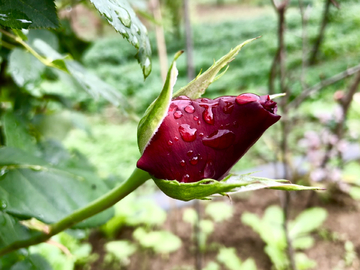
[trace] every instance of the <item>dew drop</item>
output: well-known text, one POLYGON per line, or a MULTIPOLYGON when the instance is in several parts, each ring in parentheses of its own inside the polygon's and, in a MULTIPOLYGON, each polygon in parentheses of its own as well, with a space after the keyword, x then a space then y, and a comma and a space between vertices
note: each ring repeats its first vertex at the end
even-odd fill
POLYGON ((187 156, 191 157, 193 154, 193 150, 189 150, 187 153, 187 156))
POLYGON ((170 147, 173 143, 170 139, 167 143, 170 147))
POLYGON ((204 136, 204 133, 200 132, 202 133, 199 133, 200 138, 201 137, 204 136))
POLYGON ((234 106, 235 105, 231 102, 225 101, 225 106, 223 108, 223 112, 227 114, 231 114, 233 110, 234 106))
POLYGON ((215 170, 214 169, 213 163, 212 161, 208 161, 205 166, 203 170, 203 178, 213 178, 215 174, 215 170))
POLYGON ((232 145, 235 139, 235 135, 232 131, 228 130, 218 130, 211 134, 207 137, 202 140, 203 144, 210 147, 214 149, 220 150, 225 149, 232 145))
POLYGON ((8 171, 7 167, 5 166, 6 167, 2 167, 0 171, 0 177, 6 174, 8 171))
POLYGON ((214 123, 214 118, 212 109, 216 107, 217 107, 218 103, 211 104, 207 103, 200 103, 199 105, 205 109, 203 113, 203 118, 206 123, 213 125, 214 123))
POLYGON ((5 200, 1 200, 0 198, 0 210, 3 210, 7 208, 7 202, 5 200))
POLYGON ((134 24, 133 26, 135 31, 139 34, 140 34, 140 29, 134 24))
POLYGON ((196 139, 196 135, 197 129, 189 127, 191 126, 187 124, 183 124, 179 126, 179 132, 183 140, 187 142, 191 142, 195 140, 196 139))
POLYGON ((253 94, 242 94, 236 97, 236 103, 238 103, 240 105, 246 104, 252 102, 256 101, 260 99, 259 97, 253 94))
POLYGON ((180 163, 180 164, 183 168, 186 164, 185 160, 181 160, 180 163))
POLYGON ((139 48, 139 42, 136 36, 133 36, 132 43, 136 48, 139 48))
POLYGON ((192 165, 196 165, 198 162, 199 158, 200 157, 197 156, 193 157, 190 161, 190 162, 192 165))
POLYGON ((115 13, 117 14, 119 19, 123 25, 129 28, 130 28, 132 21, 131 23, 131 18, 127 10, 120 7, 117 9, 115 9, 115 13))
POLYGON ((174 118, 177 119, 181 118, 183 115, 184 114, 180 111, 178 110, 174 112, 174 118))
POLYGON ((182 179, 181 182, 187 183, 188 181, 189 183, 190 178, 189 174, 185 174, 182 179))
POLYGON ((197 116, 195 116, 193 117, 194 121, 198 121, 199 117, 197 116))
POLYGON ((179 141, 179 139, 176 135, 174 138, 174 141, 179 141))
POLYGON ((149 58, 147 56, 144 63, 144 65, 146 68, 150 66, 151 62, 149 58))
POLYGON ((189 114, 194 113, 195 109, 192 105, 189 105, 184 108, 185 112, 189 113, 191 113, 189 114))

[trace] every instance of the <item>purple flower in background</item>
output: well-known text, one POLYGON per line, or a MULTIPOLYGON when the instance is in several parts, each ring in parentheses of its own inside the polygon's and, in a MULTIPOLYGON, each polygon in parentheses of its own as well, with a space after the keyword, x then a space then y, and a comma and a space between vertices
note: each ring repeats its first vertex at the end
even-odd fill
POLYGON ((146 171, 158 179, 176 180, 180 182, 196 182, 203 179, 209 178, 220 180, 226 176, 231 168, 261 136, 265 130, 278 121, 281 117, 276 114, 277 108, 276 102, 272 101, 269 96, 258 96, 254 94, 242 94, 238 96, 225 96, 214 99, 203 98, 192 100, 185 96, 181 96, 172 100, 166 116, 136 165, 141 169, 146 171))

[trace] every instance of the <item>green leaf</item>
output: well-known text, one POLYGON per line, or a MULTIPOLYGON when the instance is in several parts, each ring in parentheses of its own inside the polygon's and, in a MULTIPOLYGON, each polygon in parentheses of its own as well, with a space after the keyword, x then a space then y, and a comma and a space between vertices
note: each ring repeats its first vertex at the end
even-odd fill
POLYGON ((311 232, 319 228, 327 218, 327 211, 324 209, 319 207, 315 207, 315 208, 308 209, 300 213, 297 217, 290 225, 290 229, 289 233, 291 238, 296 238, 300 236, 311 232))
POLYGON ((0 25, 7 27, 18 29, 37 28, 57 28, 59 24, 56 11, 54 0, 0 0, 0 25))
POLYGON ((159 188, 167 195, 173 198, 185 201, 196 199, 208 200, 213 195, 224 195, 234 193, 250 191, 261 189, 295 190, 318 190, 321 188, 313 187, 309 187, 291 184, 287 180, 277 179, 271 179, 252 176, 248 174, 236 176, 237 175, 230 176, 220 181, 212 179, 204 179, 200 181, 192 183, 180 183, 175 180, 166 180, 154 179, 154 181, 159 188))
POLYGON ((205 213, 210 216, 216 222, 221 222, 231 218, 233 215, 233 207, 227 203, 223 202, 213 202, 209 204, 208 204, 205 209, 205 213))
POLYGON ((45 66, 31 54, 19 48, 15 48, 10 54, 9 59, 9 64, 8 71, 11 75, 16 84, 20 87, 23 87, 31 92, 34 88, 34 84, 40 81, 42 72, 45 70, 45 66))
POLYGON ((194 225, 198 219, 198 216, 196 212, 193 208, 188 208, 184 210, 183 215, 183 221, 184 221, 192 225, 194 225))
MULTIPOLYGON (((0 249, 1 249, 13 243, 13 242, 25 240, 35 236, 41 232, 38 231, 30 230, 21 224, 18 219, 8 214, 3 211, 0 211, 0 228, 1 226, 0 235, 0 249)), ((0 209, 4 208, 5 205, 1 206, 2 203, 0 203, 0 209)), ((1 268, 1 263, 0 266, 1 268)))
MULTIPOLYGON (((33 217, 46 223, 55 223, 71 213, 93 201, 109 190, 104 182, 91 172, 74 168, 61 169, 55 168, 40 159, 14 148, 2 147, 0 150, 0 169, 3 173, 0 177, 0 198, 6 206, 3 210, 7 213, 16 217, 22 218, 29 218, 33 217)), ((91 227, 101 225, 113 216, 113 209, 109 209, 78 224, 77 227, 91 227)))
POLYGON ((240 269, 245 270, 257 270, 257 268, 255 262, 252 258, 250 258, 246 260, 242 263, 242 268, 240 269))
POLYGON ((206 267, 201 270, 220 270, 220 266, 216 263, 212 261, 210 261, 206 266, 206 267))
POLYGON ((178 73, 176 66, 176 61, 179 56, 184 52, 180 51, 175 54, 174 59, 170 67, 162 90, 160 94, 156 100, 147 108, 144 115, 140 121, 138 127, 138 145, 141 153, 143 153, 146 147, 155 133, 158 129, 162 122, 165 117, 171 102, 172 95, 172 91, 176 81, 178 73))
POLYGON ((241 261, 237 255, 236 252, 235 248, 222 248, 219 250, 219 254, 217 256, 217 260, 223 264, 225 265, 226 269, 232 270, 236 270, 243 269, 241 261))
POLYGON ((309 236, 305 236, 303 237, 297 238, 292 240, 292 244, 294 249, 301 249, 303 250, 311 248, 314 244, 315 242, 313 238, 314 237, 309 236))
POLYGON ((101 96, 112 103, 116 106, 121 105, 123 109, 128 107, 128 104, 122 94, 116 89, 102 80, 97 76, 86 69, 79 63, 73 60, 68 56, 64 56, 55 50, 57 46, 58 48, 57 39, 51 32, 43 30, 37 30, 35 31, 30 31, 28 43, 29 45, 58 69, 68 73, 74 79, 78 86, 97 99, 101 96))
MULTIPOLYGON (((120 92, 113 87, 102 80, 94 74, 85 69, 81 64, 73 60, 64 60, 64 65, 72 76, 79 84, 82 88, 90 94, 96 99, 97 99, 101 96, 112 103, 116 106, 120 105, 124 108, 127 108, 128 106, 127 102, 120 92)), ((61 60, 57 60, 57 64, 61 64, 62 62, 61 60)))
POLYGON ((34 137, 30 135, 28 129, 22 119, 17 116, 12 112, 8 111, 2 116, 3 127, 5 138, 5 144, 6 146, 18 148, 33 154, 37 152, 36 145, 36 141, 34 137))
POLYGON ((133 237, 139 242, 141 246, 145 248, 149 248, 153 249, 156 253, 160 253, 164 254, 173 252, 181 247, 181 240, 175 235, 170 232, 166 231, 154 231, 146 232, 144 228, 139 227, 133 232, 133 237))
POLYGON ((295 256, 295 260, 297 269, 300 270, 316 269, 317 264, 316 261, 309 259, 306 254, 302 253, 296 253, 295 256))
POLYGON ((10 270, 51 270, 53 269, 50 264, 49 264, 45 258, 38 254, 31 254, 25 258, 25 260, 19 262, 12 266, 10 270))
POLYGON ((90 0, 102 15, 104 15, 108 21, 114 28, 117 31, 133 45, 138 51, 136 58, 140 64, 142 68, 145 79, 150 73, 151 71, 151 49, 149 40, 146 28, 141 22, 136 15, 134 11, 127 0, 120 0, 116 1, 110 0, 90 0))
POLYGON ((113 261, 115 260, 122 265, 126 265, 129 261, 129 257, 136 251, 136 247, 128 241, 125 241, 122 240, 118 241, 111 241, 106 243, 105 245, 105 249, 107 253, 105 257, 105 261, 113 261))
POLYGON ((242 43, 233 49, 227 54, 220 59, 211 66, 207 71, 200 75, 200 74, 192 81, 187 85, 175 93, 174 92, 174 97, 183 96, 181 95, 187 96, 192 99, 198 98, 204 93, 211 83, 218 79, 227 71, 227 67, 224 72, 217 76, 218 73, 226 66, 230 63, 239 52, 243 46, 258 38, 254 38, 246 41, 242 43))

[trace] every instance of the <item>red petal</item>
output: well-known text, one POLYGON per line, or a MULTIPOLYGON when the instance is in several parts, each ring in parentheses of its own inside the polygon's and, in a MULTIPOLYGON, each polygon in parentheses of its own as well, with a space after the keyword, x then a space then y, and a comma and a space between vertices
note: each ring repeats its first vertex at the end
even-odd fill
POLYGON ((238 96, 226 96, 215 99, 204 99, 191 100, 185 97, 181 97, 173 100, 166 117, 139 160, 137 166, 160 179, 176 180, 180 182, 195 182, 205 178, 211 178, 220 180, 226 176, 231 168, 261 136, 265 130, 279 120, 280 116, 276 114, 277 104, 267 96, 259 96, 252 94, 243 94, 238 96))

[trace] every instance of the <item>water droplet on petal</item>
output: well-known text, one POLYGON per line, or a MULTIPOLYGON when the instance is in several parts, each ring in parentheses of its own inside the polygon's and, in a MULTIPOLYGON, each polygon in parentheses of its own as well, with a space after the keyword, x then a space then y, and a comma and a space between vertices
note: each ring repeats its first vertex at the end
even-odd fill
POLYGON ((257 95, 251 94, 242 94, 236 97, 236 103, 238 103, 240 105, 246 104, 252 102, 256 101, 260 99, 257 95))
POLYGON ((202 133, 199 133, 200 138, 201 137, 204 136, 204 133, 200 132, 202 133))
POLYGON ((223 108, 223 112, 227 114, 231 114, 233 110, 234 106, 235 105, 231 102, 225 101, 225 106, 223 108))
POLYGON ((175 136, 174 139, 174 141, 178 141, 179 139, 179 138, 175 136))
POLYGON ((199 105, 205 109, 203 113, 203 118, 206 123, 213 125, 214 123, 214 117, 212 109, 218 106, 218 103, 212 103, 214 104, 206 103, 199 103, 199 105))
POLYGON ((177 119, 181 118, 183 115, 184 114, 180 111, 178 110, 174 112, 174 118, 177 119))
POLYGON ((184 108, 185 112, 190 113, 194 113, 195 109, 192 105, 189 105, 184 108))
POLYGON ((198 121, 199 117, 197 116, 195 116, 193 117, 194 121, 198 121))
POLYGON ((191 126, 187 124, 183 124, 179 126, 179 132, 183 140, 187 142, 191 142, 195 140, 196 139, 196 135, 197 129, 189 127, 191 126))
POLYGON ((181 160, 180 163, 180 164, 183 168, 186 164, 185 160, 181 160))
POLYGON ((214 177, 215 173, 214 166, 213 168, 213 163, 212 161, 208 161, 205 166, 203 170, 203 173, 202 178, 210 178, 214 177))
POLYGON ((170 147, 173 143, 170 139, 167 143, 170 147))
POLYGON ((232 131, 228 130, 218 130, 211 134, 207 137, 202 140, 203 144, 212 148, 217 149, 219 150, 229 148, 227 147, 231 146, 234 141, 235 137, 235 135, 232 131))
POLYGON ((187 156, 191 157, 193 154, 193 150, 189 150, 187 153, 187 156))
POLYGON ((181 182, 187 183, 187 181, 188 183, 190 178, 189 174, 185 174, 182 179, 181 182))
POLYGON ((192 165, 196 165, 198 162, 199 157, 197 156, 193 157, 190 161, 190 162, 192 165))

